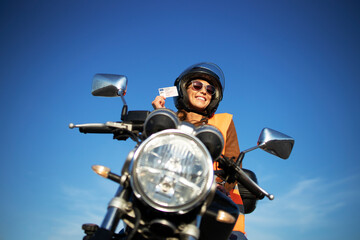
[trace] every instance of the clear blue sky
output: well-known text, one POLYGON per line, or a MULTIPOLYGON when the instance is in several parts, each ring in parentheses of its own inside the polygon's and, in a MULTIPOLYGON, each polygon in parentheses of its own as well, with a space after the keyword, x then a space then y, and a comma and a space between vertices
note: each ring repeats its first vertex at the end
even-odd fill
MULTIPOLYGON (((127 99, 130 110, 151 110, 151 102, 160 87, 171 86, 179 73, 189 65, 202 61, 216 62, 223 70, 226 78, 225 96, 218 111, 233 113, 241 150, 254 146, 262 127, 271 127, 296 138, 292 157, 285 161, 259 150, 248 154, 243 166, 256 172, 261 186, 276 196, 274 201, 262 200, 254 213, 246 216, 246 229, 249 240, 346 239, 360 239, 359 174, 358 138, 360 131, 360 6, 359 1, 310 0, 208 1, 34 1, 3 0, 0 4, 0 78, 1 130, 0 207, 0 239, 8 240, 23 239, 49 240, 82 238, 81 224, 85 222, 100 223, 109 200, 115 192, 116 185, 93 174, 89 166, 95 164, 106 165, 119 172, 128 151, 133 147, 133 143, 116 142, 108 135, 85 135, 67 128, 69 123, 118 121, 122 105, 120 99, 96 98, 90 94, 92 77, 96 73, 113 73, 127 75, 129 80, 127 99)), ((170 98, 165 106, 175 108, 170 98)))

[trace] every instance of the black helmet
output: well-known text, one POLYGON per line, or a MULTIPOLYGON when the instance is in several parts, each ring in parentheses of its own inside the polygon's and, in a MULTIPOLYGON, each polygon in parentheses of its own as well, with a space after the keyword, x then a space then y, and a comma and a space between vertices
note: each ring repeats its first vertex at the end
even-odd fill
POLYGON ((181 73, 177 79, 176 79, 174 84, 177 88, 178 92, 178 96, 174 98, 174 104, 178 110, 184 109, 185 111, 194 112, 198 113, 205 116, 210 117, 214 114, 223 96, 223 92, 225 88, 225 78, 223 73, 219 66, 213 63, 203 62, 191 66, 181 73), (209 104, 205 110, 205 112, 201 112, 197 111, 190 106, 186 88, 187 83, 195 79, 202 79, 207 81, 215 87, 216 91, 211 100, 209 104))

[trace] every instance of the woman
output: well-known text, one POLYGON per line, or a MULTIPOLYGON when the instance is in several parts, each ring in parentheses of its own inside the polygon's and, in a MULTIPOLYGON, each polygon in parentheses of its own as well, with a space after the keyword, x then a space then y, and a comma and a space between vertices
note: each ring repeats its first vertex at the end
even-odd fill
MULTIPOLYGON (((225 85, 225 80, 222 70, 216 65, 212 63, 199 63, 189 67, 176 79, 174 84, 177 88, 179 96, 174 98, 175 105, 178 110, 178 116, 180 120, 189 122, 197 126, 203 124, 209 124, 218 128, 223 135, 225 144, 224 143, 223 155, 229 158, 237 158, 240 152, 238 144, 237 134, 231 114, 224 113, 222 114, 215 114, 218 106, 222 98, 225 85)), ((244 210, 242 201, 238 190, 234 188, 235 184, 222 184, 220 179, 217 179, 218 183, 223 185, 227 192, 229 192, 231 199, 239 206, 240 214, 230 239, 246 239, 244 228, 244 210)), ((161 96, 157 96, 152 103, 153 109, 165 108, 165 97, 161 96)))

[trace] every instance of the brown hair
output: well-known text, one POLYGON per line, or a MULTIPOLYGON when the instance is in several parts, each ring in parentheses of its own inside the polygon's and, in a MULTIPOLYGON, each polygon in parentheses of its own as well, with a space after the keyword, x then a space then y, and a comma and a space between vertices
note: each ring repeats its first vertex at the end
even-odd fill
MULTIPOLYGON (((177 113, 177 117, 178 117, 180 121, 186 121, 187 119, 187 112, 184 110, 179 110, 177 113)), ((208 118, 204 116, 203 116, 201 120, 199 121, 193 122, 189 122, 195 126, 198 126, 203 125, 208 123, 208 118)))

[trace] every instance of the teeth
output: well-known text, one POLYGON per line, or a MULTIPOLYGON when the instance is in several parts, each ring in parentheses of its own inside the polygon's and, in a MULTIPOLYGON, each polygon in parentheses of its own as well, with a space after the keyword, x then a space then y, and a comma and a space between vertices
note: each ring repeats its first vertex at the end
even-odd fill
POLYGON ((204 101, 205 101, 205 98, 203 97, 197 97, 197 99, 204 101))

